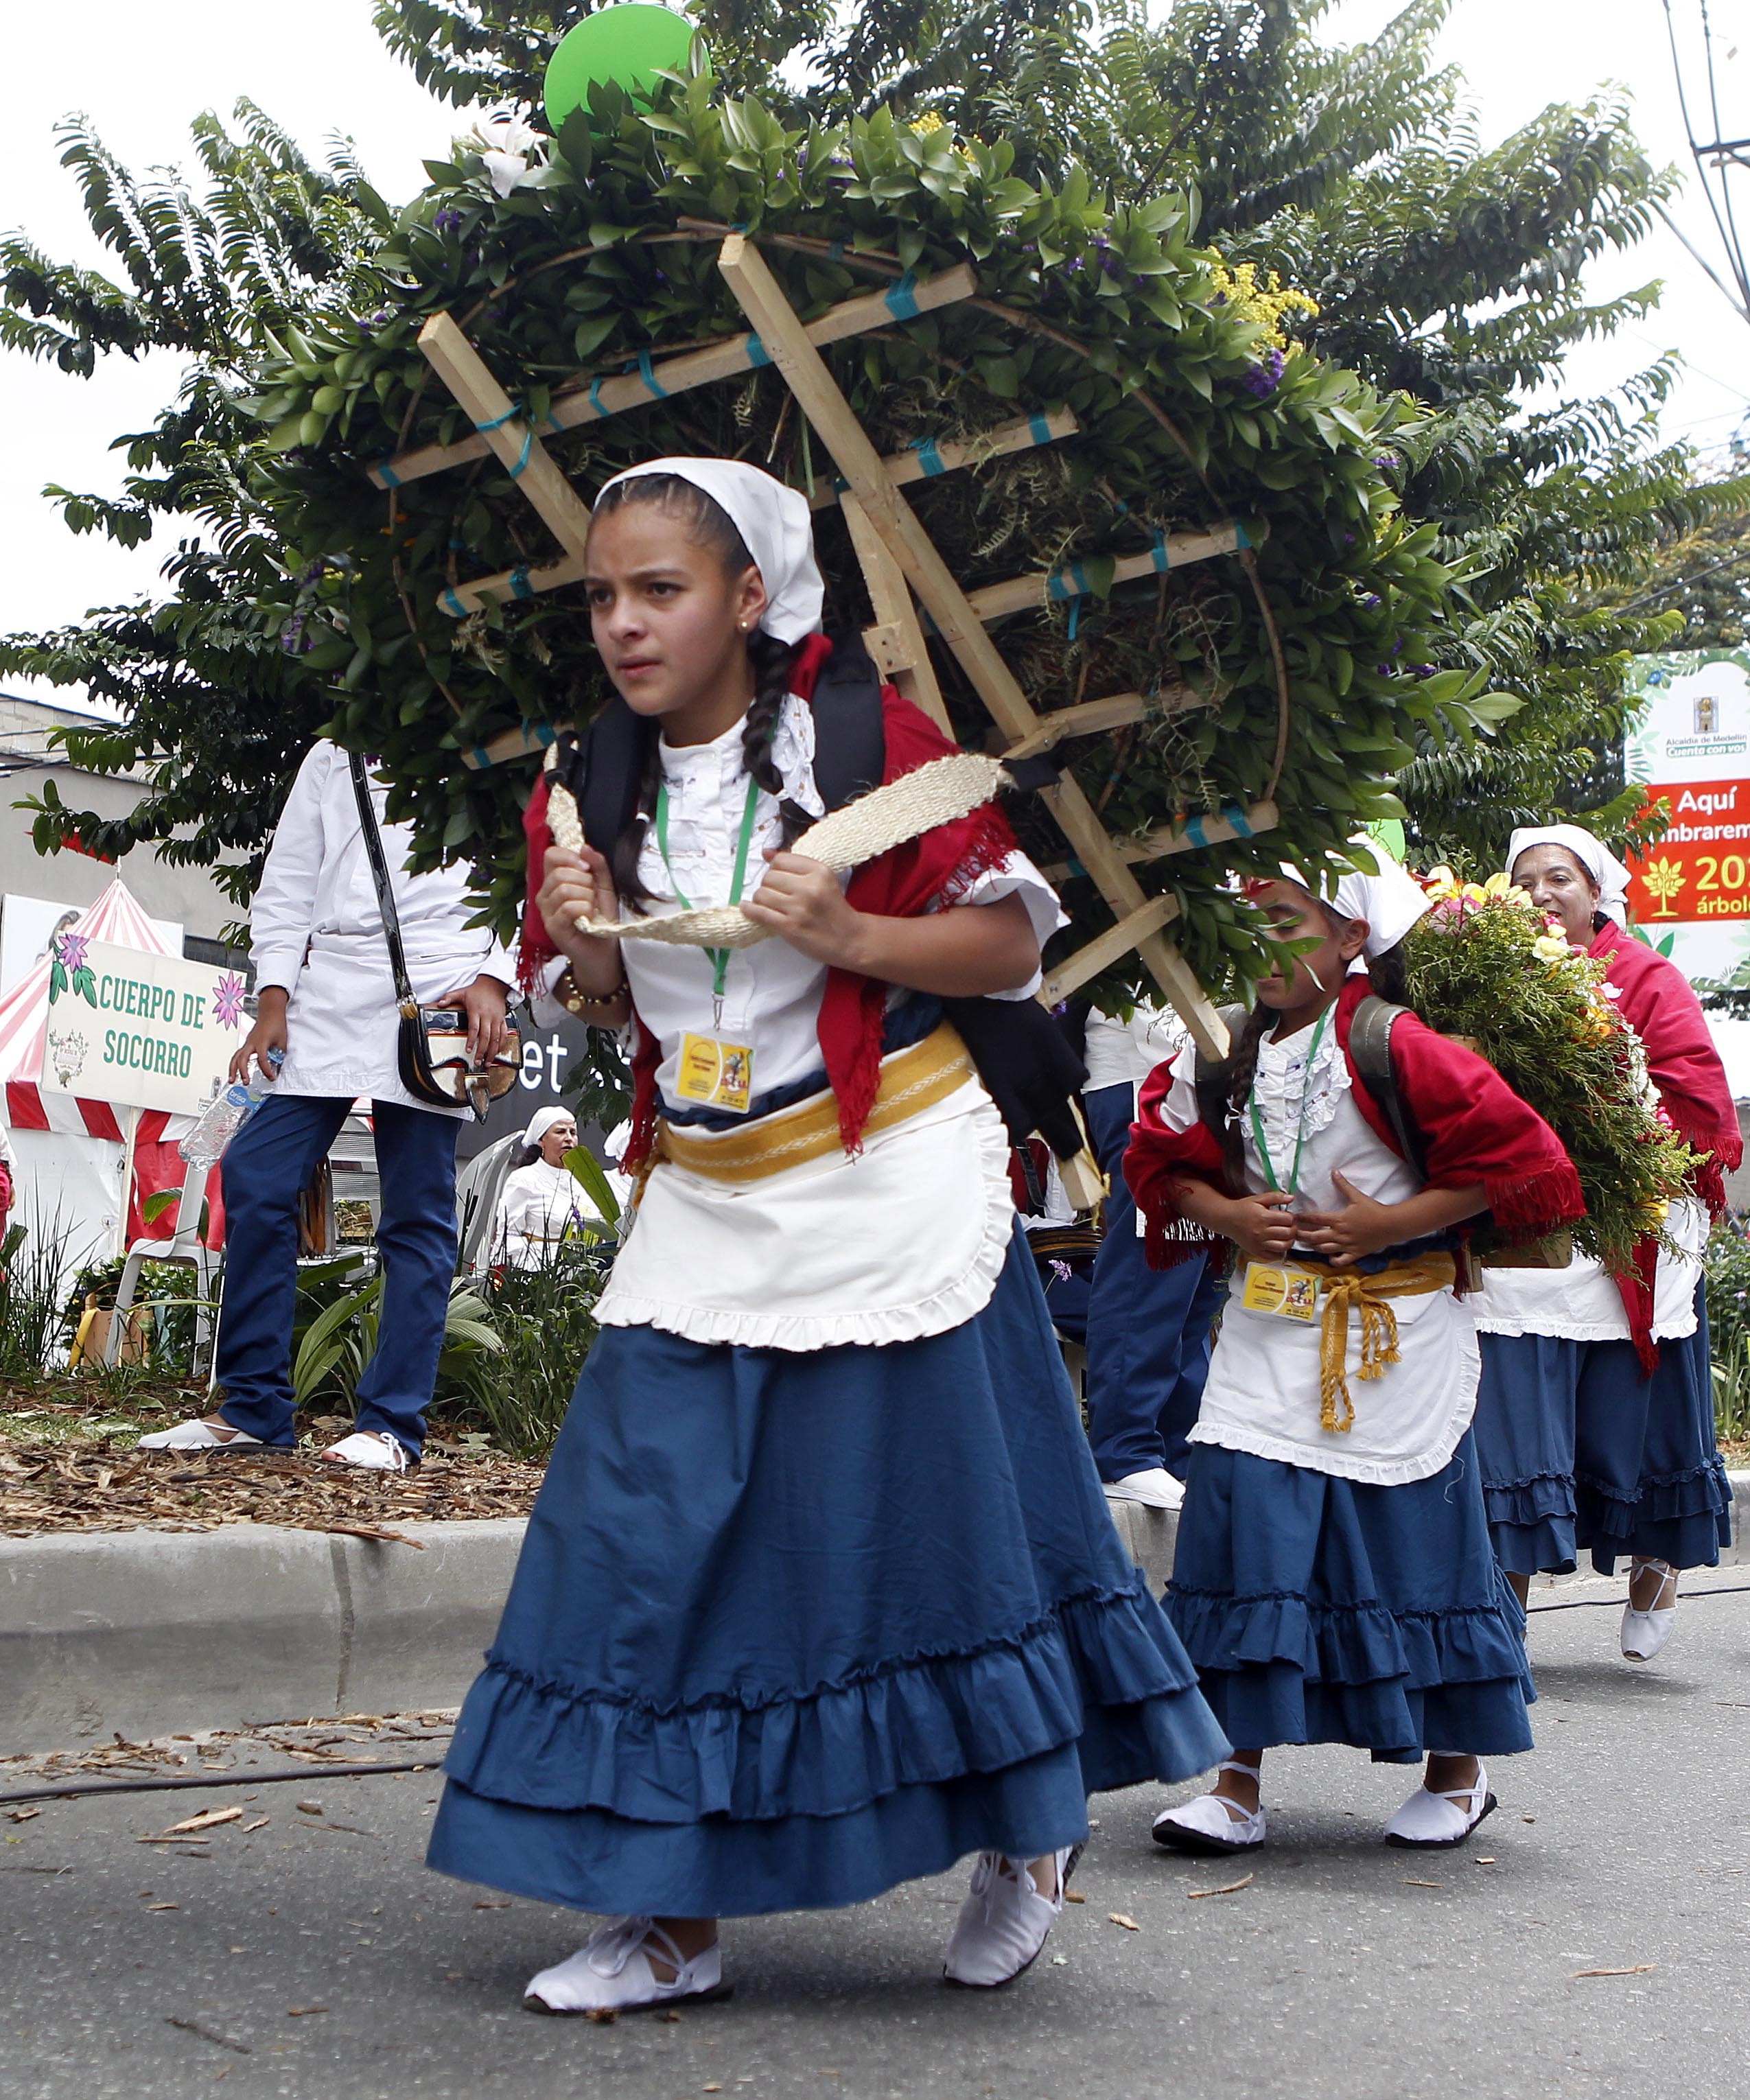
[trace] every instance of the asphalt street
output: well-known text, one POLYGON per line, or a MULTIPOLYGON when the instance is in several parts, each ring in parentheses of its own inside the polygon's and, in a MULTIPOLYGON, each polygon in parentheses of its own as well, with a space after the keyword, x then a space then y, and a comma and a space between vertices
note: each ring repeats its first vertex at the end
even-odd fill
MULTIPOLYGON (((1666 1657, 1640 1668, 1616 1658, 1616 1608, 1550 1609, 1533 1621, 1539 1750, 1494 1769, 1501 1808, 1458 1852, 1420 1855, 1384 1848, 1378 1829, 1408 1787, 1408 1774, 1340 1749, 1276 1753, 1265 1770, 1272 1842, 1241 1867, 1174 1858, 1149 1842, 1161 1789, 1100 1797, 1078 1890, 1039 1965, 1010 1991, 984 1996, 943 1988, 939 1960, 963 1876, 910 1886, 852 1912, 738 1921, 725 1930, 732 2002, 606 2025, 524 2015, 521 1985, 584 1936, 571 1915, 430 1876, 421 1864, 436 1776, 376 1776, 52 1802, 24 1822, 1 1819, 0 2093, 8 2100, 146 2100, 222 2090, 224 2100, 477 2100, 580 2094, 668 2100, 702 2093, 1052 2100, 1069 2093, 1211 2100, 1594 2100, 1741 2092, 1750 2060, 1746 1913, 1750 1898, 1750 1600, 1723 1568, 1686 1604, 1666 1657), (141 1843, 185 1815, 238 1804, 246 1815, 183 1844, 141 1843)), ((1539 1605, 1615 1593, 1582 1584, 1539 1595, 1539 1605)))

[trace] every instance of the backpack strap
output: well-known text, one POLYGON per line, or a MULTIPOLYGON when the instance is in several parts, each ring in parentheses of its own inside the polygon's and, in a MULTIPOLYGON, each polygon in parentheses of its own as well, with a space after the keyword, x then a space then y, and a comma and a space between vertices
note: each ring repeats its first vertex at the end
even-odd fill
POLYGON ((1399 1087, 1391 1049, 1391 1033, 1398 1019, 1412 1010, 1370 994, 1358 1004, 1351 1018, 1347 1050, 1355 1071, 1378 1104, 1396 1138, 1403 1156, 1420 1176, 1426 1177, 1426 1147, 1399 1087))

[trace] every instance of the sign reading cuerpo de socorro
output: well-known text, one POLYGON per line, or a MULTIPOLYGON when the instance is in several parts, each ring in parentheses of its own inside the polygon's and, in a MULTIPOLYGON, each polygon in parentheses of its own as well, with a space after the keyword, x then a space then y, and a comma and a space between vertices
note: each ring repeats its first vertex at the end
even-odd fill
POLYGON ((245 983, 237 974, 174 957, 64 933, 52 943, 47 1026, 41 1086, 49 1091, 143 1109, 196 1114, 210 1100, 249 1023, 243 1006, 245 983))
POLYGON ((1645 856, 1631 856, 1630 903, 1638 927, 1690 977, 1730 977, 1750 953, 1750 651, 1704 650, 1639 656, 1632 662, 1628 689, 1639 704, 1624 735, 1627 777, 1642 783, 1646 804, 1668 803, 1669 827, 1645 856))

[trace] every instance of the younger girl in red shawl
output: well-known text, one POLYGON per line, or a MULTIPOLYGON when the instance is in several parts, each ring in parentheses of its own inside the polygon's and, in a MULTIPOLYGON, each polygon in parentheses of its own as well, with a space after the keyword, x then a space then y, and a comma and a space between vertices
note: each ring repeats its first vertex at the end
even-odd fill
POLYGON ((1210 1242, 1230 1244, 1237 1258, 1192 1448, 1167 1610, 1235 1751, 1213 1790, 1161 1815, 1154 1836, 1177 1850, 1228 1853, 1265 1842, 1259 1763, 1267 1745, 1334 1741, 1369 1749, 1377 1762, 1427 1763, 1426 1780, 1384 1826, 1387 1842, 1416 1847, 1457 1844, 1495 1805, 1480 1758, 1530 1749, 1522 1613, 1493 1563, 1470 1434, 1479 1363, 1470 1314, 1454 1290, 1463 1224, 1486 1210, 1511 1229, 1545 1232, 1582 1211, 1577 1176, 1551 1131, 1483 1061, 1404 1014, 1390 1046, 1400 1100, 1426 1157, 1426 1178, 1404 1154, 1351 1056, 1351 1028, 1374 985, 1402 999, 1397 944, 1428 904, 1418 886, 1389 860, 1378 877, 1344 874, 1329 904, 1286 877, 1254 888, 1283 939, 1314 943, 1263 979, 1219 1104, 1200 1099, 1188 1052, 1147 1082, 1125 1171, 1149 1225, 1151 1257, 1163 1263, 1210 1242))
POLYGON ((1597 1572, 1612 1574, 1619 1555, 1629 1558, 1631 1572, 1620 1644, 1629 1660, 1651 1660, 1671 1636, 1681 1569, 1715 1564, 1728 1538, 1731 1494, 1716 1444, 1701 1252, 1724 1201, 1722 1173, 1738 1166, 1743 1148, 1730 1092, 1697 998, 1681 971, 1624 929, 1627 870, 1591 833, 1573 825, 1516 830, 1508 846, 1510 875, 1580 949, 1604 960, 1624 1017, 1641 1038, 1662 1108, 1682 1136, 1705 1157, 1689 1197, 1673 1207, 1665 1228, 1682 1253, 1643 1246, 1638 1277, 1618 1283, 1596 1262, 1578 1255, 1566 1270, 1490 1270, 1477 1307, 1483 1363, 1476 1436, 1496 1552, 1522 1599, 1535 1573, 1571 1571, 1579 1550, 1589 1547, 1597 1572))
MULTIPOLYGON (((460 1718, 430 1858, 443 1872, 611 1917, 580 1951, 533 1978, 526 2001, 547 2013, 597 2012, 721 1994, 718 1917, 844 1905, 978 1855, 943 1972, 963 1985, 1003 1984, 1034 1960, 1059 1910, 1091 1791, 1205 1769, 1224 1749, 1180 1645, 1116 1538, 1009 1193, 1006 1130, 938 1005, 939 996, 1030 997, 1056 902, 990 805, 840 877, 787 846, 822 806, 810 695, 828 657, 806 499, 750 465, 677 458, 611 481, 595 507, 584 583, 596 639, 642 762, 635 812, 608 852, 551 850, 536 804, 531 845, 540 891, 524 936, 544 990, 634 1036, 638 1094, 628 1167, 657 1159, 597 1316, 601 1327, 535 1508, 498 1638, 460 1718), (738 901, 775 938, 730 951, 591 935, 575 924, 738 901)), ((888 780, 952 748, 890 687, 881 695, 888 780)))

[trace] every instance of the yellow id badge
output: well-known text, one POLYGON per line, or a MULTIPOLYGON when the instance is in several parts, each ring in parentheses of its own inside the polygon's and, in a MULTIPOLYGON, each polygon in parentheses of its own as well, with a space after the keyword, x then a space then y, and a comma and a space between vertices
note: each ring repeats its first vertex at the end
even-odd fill
POLYGON ((725 1041, 712 1037, 683 1032, 680 1048, 677 1092, 681 1098, 735 1114, 747 1114, 750 1105, 752 1047, 725 1041))
POLYGON ((1241 1304, 1248 1311, 1307 1322, 1317 1319, 1320 1280, 1316 1272, 1291 1265, 1270 1265, 1253 1262, 1247 1266, 1241 1304))

